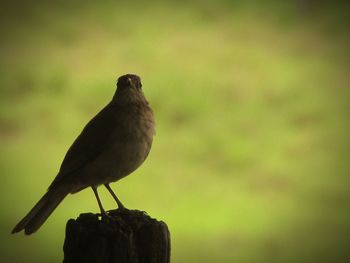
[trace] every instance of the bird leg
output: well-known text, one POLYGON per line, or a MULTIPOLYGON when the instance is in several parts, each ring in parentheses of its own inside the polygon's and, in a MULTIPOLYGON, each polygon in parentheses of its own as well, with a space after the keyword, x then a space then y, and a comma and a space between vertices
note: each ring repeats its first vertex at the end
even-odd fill
POLYGON ((95 186, 91 186, 92 190, 93 190, 99 206, 101 212, 101 216, 103 217, 107 216, 107 214, 103 207, 97 191, 97 187, 95 186))
POLYGON ((107 189, 113 197, 116 202, 117 202, 119 210, 120 208, 120 210, 127 209, 124 206, 113 191, 109 185, 110 184, 104 184, 107 189))

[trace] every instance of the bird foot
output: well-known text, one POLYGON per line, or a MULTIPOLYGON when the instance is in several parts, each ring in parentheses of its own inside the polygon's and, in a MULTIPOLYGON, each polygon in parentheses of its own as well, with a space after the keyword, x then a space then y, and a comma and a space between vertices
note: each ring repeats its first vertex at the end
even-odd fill
POLYGON ((124 206, 123 205, 119 205, 118 208, 119 211, 122 212, 128 211, 130 209, 128 209, 124 206))
POLYGON ((102 212, 97 215, 100 216, 102 221, 110 221, 112 217, 112 216, 107 213, 109 212, 104 211, 100 211, 102 212))

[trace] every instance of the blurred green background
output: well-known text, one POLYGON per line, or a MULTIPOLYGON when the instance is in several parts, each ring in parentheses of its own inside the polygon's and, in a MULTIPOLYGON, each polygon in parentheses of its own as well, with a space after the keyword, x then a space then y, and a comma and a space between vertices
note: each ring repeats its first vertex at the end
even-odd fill
MULTIPOLYGON (((66 151, 83 127, 113 96, 117 77, 126 73, 135 73, 141 76, 145 93, 156 114, 157 133, 149 159, 137 172, 112 186, 127 207, 148 211, 151 216, 166 221, 172 233, 172 262, 345 262, 350 259, 349 104, 350 100, 349 53, 349 5, 340 2, 298 1, 142 1, 136 2, 96 1, 59 1, 54 4, 44 1, 1 4, 0 79, 0 133, 1 215, 0 222, 1 262, 60 262, 63 256, 62 248, 66 221, 83 212, 99 212, 98 207, 91 189, 68 196, 40 230, 32 236, 10 235, 11 230, 43 194, 56 174, 66 151)), ((114 202, 102 187, 100 191, 106 209, 115 208, 114 202)))

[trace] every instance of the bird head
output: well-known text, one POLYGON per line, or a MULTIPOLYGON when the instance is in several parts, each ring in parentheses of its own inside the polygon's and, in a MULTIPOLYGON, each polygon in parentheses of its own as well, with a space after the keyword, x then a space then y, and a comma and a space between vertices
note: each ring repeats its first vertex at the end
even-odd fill
POLYGON ((125 89, 123 88, 130 89, 141 89, 142 86, 140 77, 136 75, 132 74, 127 74, 118 78, 117 84, 117 88, 120 89, 125 89))
POLYGON ((118 78, 117 85, 117 89, 115 95, 113 99, 116 100, 123 102, 143 100, 145 100, 143 93, 142 88, 141 80, 139 76, 132 74, 127 74, 118 78))

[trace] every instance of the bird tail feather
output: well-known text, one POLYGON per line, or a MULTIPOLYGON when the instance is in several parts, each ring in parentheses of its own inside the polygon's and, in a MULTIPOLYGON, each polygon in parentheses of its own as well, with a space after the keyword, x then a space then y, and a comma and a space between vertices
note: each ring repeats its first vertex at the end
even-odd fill
POLYGON ((12 231, 12 233, 16 233, 24 230, 26 235, 29 235, 37 231, 50 215, 66 196, 69 192, 58 192, 52 189, 50 189, 37 203, 30 211, 15 227, 12 231))

